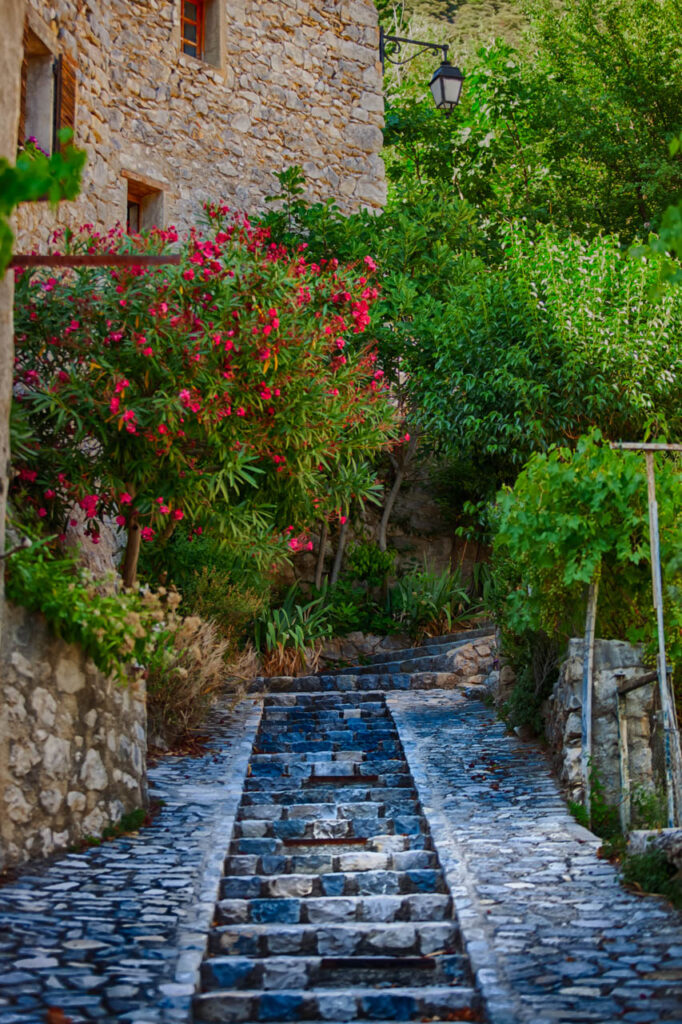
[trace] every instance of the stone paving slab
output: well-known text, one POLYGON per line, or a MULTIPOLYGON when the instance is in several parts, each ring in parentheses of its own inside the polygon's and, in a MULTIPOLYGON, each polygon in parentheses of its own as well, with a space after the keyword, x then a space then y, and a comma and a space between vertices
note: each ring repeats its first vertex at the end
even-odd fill
POLYGON ((260 702, 247 699, 231 711, 227 705, 216 707, 208 728, 212 738, 208 754, 199 758, 166 758, 150 772, 150 795, 166 802, 151 826, 134 835, 23 868, 15 882, 0 888, 0 1024, 45 1024, 47 1006, 60 1007, 75 1024, 88 1021, 164 1024, 189 1020, 196 985, 249 758, 261 711, 260 702))
POLYGON ((640 897, 623 889, 613 866, 596 858, 599 839, 575 823, 564 804, 545 754, 536 746, 509 736, 490 708, 452 692, 431 691, 427 694, 393 691, 387 697, 458 914, 465 945, 486 1003, 490 1024, 593 1024, 682 1022, 682 916, 657 896, 640 897))

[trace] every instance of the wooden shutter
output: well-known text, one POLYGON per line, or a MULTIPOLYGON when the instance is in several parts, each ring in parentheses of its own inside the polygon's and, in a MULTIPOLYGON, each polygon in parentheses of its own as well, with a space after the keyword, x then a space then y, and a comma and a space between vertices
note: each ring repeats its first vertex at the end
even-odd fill
POLYGON ((23 37, 23 56, 21 70, 20 107, 18 134, 18 146, 24 146, 26 139, 26 105, 28 65, 27 54, 29 42, 29 31, 28 26, 25 22, 23 37))
POLYGON ((54 119, 54 150, 58 151, 60 147, 58 132, 63 128, 69 128, 75 132, 76 95, 77 83, 76 71, 77 67, 67 55, 60 55, 55 62, 55 96, 54 119))

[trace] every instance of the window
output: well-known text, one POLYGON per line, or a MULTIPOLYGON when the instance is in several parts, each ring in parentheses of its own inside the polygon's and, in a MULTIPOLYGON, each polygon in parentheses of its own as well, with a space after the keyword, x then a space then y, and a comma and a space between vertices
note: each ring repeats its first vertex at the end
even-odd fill
POLYGON ((19 144, 24 145, 27 140, 34 139, 39 147, 49 154, 59 149, 59 131, 63 128, 75 129, 76 97, 76 67, 65 54, 56 56, 33 30, 26 24, 24 32, 24 56, 22 66, 19 135, 19 144))
POLYGON ((182 5, 181 14, 181 41, 182 51, 187 54, 199 58, 203 58, 204 52, 205 6, 204 0, 181 0, 182 5))
POLYGON ((164 224, 164 193, 157 183, 147 180, 132 178, 124 171, 127 183, 126 229, 129 234, 135 234, 154 227, 162 228, 164 224))
POLYGON ((183 53, 201 60, 218 68, 222 68, 223 56, 222 40, 224 35, 224 0, 180 0, 180 48, 183 53))

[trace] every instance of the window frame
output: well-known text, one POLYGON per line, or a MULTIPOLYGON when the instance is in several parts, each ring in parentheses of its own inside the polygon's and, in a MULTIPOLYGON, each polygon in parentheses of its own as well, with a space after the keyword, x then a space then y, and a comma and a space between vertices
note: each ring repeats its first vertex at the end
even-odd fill
POLYGON ((180 47, 182 54, 204 61, 206 5, 205 0, 181 0, 180 33, 180 47), (196 26, 196 42, 185 37, 185 25, 196 26), (196 9, 197 16, 196 20, 189 18, 186 14, 186 5, 189 1, 196 9), (184 49, 186 45, 194 48, 196 52, 191 54, 184 49))

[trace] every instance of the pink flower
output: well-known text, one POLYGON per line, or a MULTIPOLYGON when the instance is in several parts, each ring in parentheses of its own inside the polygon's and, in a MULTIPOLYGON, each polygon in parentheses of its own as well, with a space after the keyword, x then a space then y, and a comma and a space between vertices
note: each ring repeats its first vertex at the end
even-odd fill
POLYGON ((142 350, 142 354, 147 357, 152 357, 153 355, 153 349, 149 346, 142 350))
POLYGON ((373 258, 368 255, 364 259, 364 264, 368 267, 370 271, 375 271, 377 266, 373 258))
POLYGON ((411 441, 410 440, 410 434, 408 433, 407 432, 404 436, 404 440, 407 442, 411 441))
POLYGON ((184 513, 181 509, 176 509, 173 513, 173 518, 178 521, 183 519, 184 517, 184 513))
POLYGON ((46 516, 47 516, 47 510, 44 508, 40 508, 38 511, 38 516, 42 518, 46 516))
POLYGON ((99 534, 92 534, 91 537, 91 541, 94 545, 99 543, 101 538, 99 534))
POLYGON ((347 521, 347 516, 343 515, 342 514, 339 518, 339 520, 342 525, 346 523, 347 521))
POLYGON ((120 399, 116 396, 112 396, 109 407, 110 411, 114 415, 118 413, 120 406, 120 399))
POLYGON ((195 278, 195 273, 192 268, 188 268, 183 272, 182 277, 187 281, 191 281, 195 278))
POLYGON ((75 528, 78 524, 78 520, 74 518, 69 519, 69 525, 73 528, 75 528))
POLYGON ((299 546, 299 542, 297 538, 292 538, 288 543, 288 547, 293 551, 297 550, 299 546))
POLYGON ((187 389, 182 389, 179 393, 179 398, 181 403, 184 407, 188 407, 190 403, 191 399, 191 392, 187 389))
POLYGON ((141 536, 142 540, 147 541, 152 540, 155 534, 154 530, 149 527, 144 527, 141 531, 141 536))
POLYGON ((309 541, 306 546, 306 548, 308 551, 312 551, 313 549, 313 542, 311 541, 309 541))
POLYGON ((133 499, 131 495, 127 492, 122 492, 119 496, 119 505, 126 505, 131 504, 133 499))
POLYGON ((118 525, 120 526, 124 526, 126 522, 126 518, 122 515, 118 515, 115 520, 118 525))
POLYGON ((170 509, 168 505, 163 504, 159 506, 159 512, 164 515, 168 515, 170 513, 170 509))
POLYGON ((44 492, 44 497, 48 500, 52 500, 55 496, 55 491, 51 489, 49 489, 44 492))
POLYGON ((67 383, 70 379, 69 374, 64 371, 65 370, 60 370, 57 375, 58 379, 61 383, 67 383))

